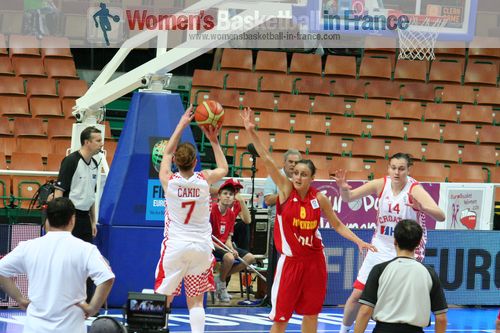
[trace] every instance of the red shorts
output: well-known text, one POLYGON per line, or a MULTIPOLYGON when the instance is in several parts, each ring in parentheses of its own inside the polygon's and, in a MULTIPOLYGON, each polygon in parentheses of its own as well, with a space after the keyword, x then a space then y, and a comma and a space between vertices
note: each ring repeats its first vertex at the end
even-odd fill
POLYGON ((322 251, 316 255, 303 258, 288 257, 282 254, 277 265, 272 291, 271 300, 273 306, 269 316, 271 320, 279 322, 287 322, 291 317, 294 311, 298 314, 303 315, 316 315, 320 313, 326 296, 327 280, 326 260, 322 251))

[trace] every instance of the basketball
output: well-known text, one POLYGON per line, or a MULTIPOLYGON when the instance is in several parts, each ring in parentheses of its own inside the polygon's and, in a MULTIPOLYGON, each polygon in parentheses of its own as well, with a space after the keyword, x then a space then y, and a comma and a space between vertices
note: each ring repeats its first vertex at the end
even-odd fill
POLYGON ((207 126, 211 125, 216 128, 220 127, 223 121, 224 117, 224 110, 220 103, 213 100, 202 101, 204 102, 197 106, 195 113, 195 120, 199 126, 207 126))
POLYGON ((119 22, 120 21, 120 17, 118 15, 114 15, 112 19, 113 19, 114 22, 119 22))

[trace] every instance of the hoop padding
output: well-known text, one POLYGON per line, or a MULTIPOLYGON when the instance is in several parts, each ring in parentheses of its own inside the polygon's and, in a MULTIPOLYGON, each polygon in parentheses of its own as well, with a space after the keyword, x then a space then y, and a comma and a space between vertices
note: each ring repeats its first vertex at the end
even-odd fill
POLYGON ((408 15, 410 21, 407 29, 398 29, 399 43, 400 48, 398 57, 399 59, 420 60, 431 60, 435 59, 434 49, 437 38, 441 29, 445 26, 448 21, 448 18, 441 16, 408 15))

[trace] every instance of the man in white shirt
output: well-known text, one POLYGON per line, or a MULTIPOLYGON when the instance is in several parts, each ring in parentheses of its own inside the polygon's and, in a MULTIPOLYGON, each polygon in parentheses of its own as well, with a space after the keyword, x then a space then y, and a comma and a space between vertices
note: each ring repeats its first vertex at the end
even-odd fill
POLYGON ((86 333, 85 318, 97 312, 104 302, 110 291, 115 277, 109 266, 96 247, 71 235, 72 230, 75 224, 75 208, 70 199, 62 197, 53 200, 48 203, 46 224, 47 234, 39 238, 20 243, 17 247, 0 261, 0 287, 19 304, 20 308, 27 310, 24 333, 86 333), (28 299, 21 293, 11 278, 20 274, 27 274, 29 282, 28 299), (86 304, 86 281, 89 276, 97 286, 95 293, 90 302, 86 304))

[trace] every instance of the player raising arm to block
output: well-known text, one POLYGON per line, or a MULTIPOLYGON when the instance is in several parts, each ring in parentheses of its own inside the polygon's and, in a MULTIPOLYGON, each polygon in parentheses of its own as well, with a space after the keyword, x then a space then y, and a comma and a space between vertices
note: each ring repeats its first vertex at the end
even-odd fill
POLYGON ((205 292, 215 290, 212 270, 214 261, 212 253, 213 247, 209 217, 210 196, 209 191, 210 185, 222 179, 228 173, 228 165, 217 138, 218 128, 211 126, 201 127, 212 146, 218 168, 211 170, 194 171, 197 161, 195 147, 189 143, 182 143, 178 145, 183 130, 188 127, 193 117, 191 106, 185 112, 165 148, 159 174, 160 180, 165 193, 165 227, 160 259, 156 271, 155 291, 167 295, 167 307, 169 307, 174 296, 180 294, 181 282, 184 281, 187 299, 191 329, 193 333, 204 333, 205 315, 203 304, 203 296, 205 292), (171 170, 173 160, 180 170, 174 174, 171 170))
POLYGON ((418 182, 408 175, 412 164, 411 158, 408 154, 398 153, 389 158, 388 176, 370 181, 355 189, 351 189, 347 182, 345 170, 338 170, 335 174, 335 179, 340 190, 343 201, 348 202, 356 200, 371 194, 378 195, 379 203, 377 217, 377 227, 371 243, 378 248, 378 253, 368 253, 361 267, 354 285, 354 289, 345 306, 343 322, 340 333, 348 333, 359 310, 360 306, 358 302, 371 269, 377 264, 393 259, 396 255, 394 244, 394 228, 399 221, 409 219, 417 221, 423 229, 423 236, 419 245, 415 250, 416 260, 423 261, 427 235, 425 225, 425 214, 429 215, 439 221, 445 220, 445 215, 432 198, 418 182))
POLYGON ((329 199, 310 185, 314 179, 315 167, 311 160, 300 160, 295 166, 291 180, 282 174, 256 132, 251 109, 247 108, 241 112, 245 128, 249 134, 268 172, 279 190, 276 205, 276 220, 274 228, 274 237, 277 250, 281 255, 277 265, 274 283, 272 287, 272 309, 269 316, 274 322, 270 333, 285 332, 288 322, 294 311, 303 316, 302 327, 302 333, 308 333, 317 332, 318 315, 321 311, 326 293, 327 277, 326 262, 321 237, 318 229, 321 213, 325 214, 331 226, 341 235, 357 244, 360 250, 365 249, 376 250, 375 247, 361 240, 339 220, 333 210, 329 199))

